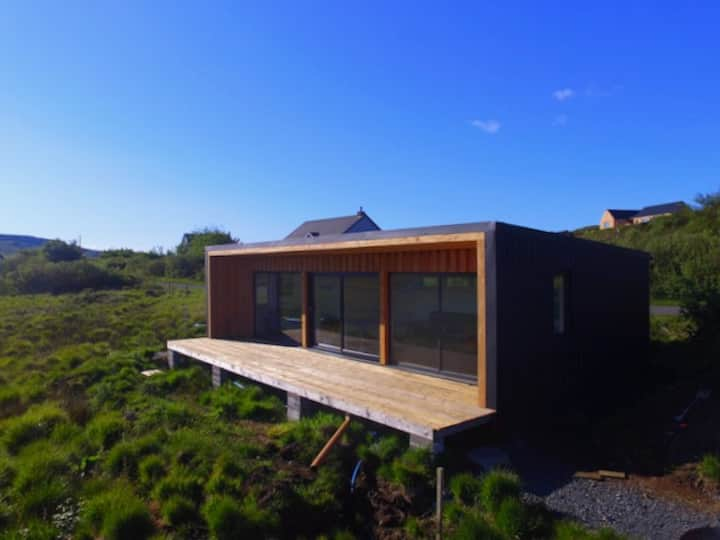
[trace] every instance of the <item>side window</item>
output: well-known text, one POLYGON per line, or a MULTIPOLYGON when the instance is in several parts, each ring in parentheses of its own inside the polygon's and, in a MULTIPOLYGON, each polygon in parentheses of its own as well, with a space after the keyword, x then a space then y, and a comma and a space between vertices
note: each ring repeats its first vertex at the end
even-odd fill
POLYGON ((566 273, 555 274, 553 281, 553 326, 554 334, 559 335, 563 335, 567 333, 567 320, 568 316, 567 312, 568 300, 568 277, 566 273))

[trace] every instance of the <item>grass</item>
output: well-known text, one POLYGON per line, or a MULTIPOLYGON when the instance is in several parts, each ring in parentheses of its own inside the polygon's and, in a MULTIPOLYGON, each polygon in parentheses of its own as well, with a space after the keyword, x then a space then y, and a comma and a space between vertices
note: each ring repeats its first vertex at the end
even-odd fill
POLYGON ((705 454, 698 465, 698 474, 704 481, 716 484, 720 484, 720 457, 716 454, 705 454))
MULTIPOLYGON (((368 536, 368 527, 378 526, 365 492, 349 493, 349 477, 359 458, 365 460, 363 470, 372 485, 399 492, 412 503, 409 519, 395 528, 398 535, 423 536, 433 497, 434 465, 429 452, 411 448, 398 436, 376 437, 354 421, 322 467, 312 472, 308 465, 342 421, 341 415, 321 413, 297 422, 283 422, 284 406, 276 397, 250 384, 243 389, 230 384, 211 390, 207 371, 191 366, 148 378, 139 375, 142 370, 158 367, 151 359, 167 340, 200 335, 204 318, 203 291, 197 290, 163 295, 154 290, 138 288, 114 291, 89 291, 66 295, 0 296, 0 443, 0 540, 20 538, 137 539, 298 537, 340 539, 368 536)), ((491 538, 508 538, 520 531, 530 531, 538 538, 551 538, 550 533, 537 534, 532 510, 516 504, 517 478, 499 472, 480 480, 465 475, 451 481, 457 539, 476 537, 479 531, 491 538)))

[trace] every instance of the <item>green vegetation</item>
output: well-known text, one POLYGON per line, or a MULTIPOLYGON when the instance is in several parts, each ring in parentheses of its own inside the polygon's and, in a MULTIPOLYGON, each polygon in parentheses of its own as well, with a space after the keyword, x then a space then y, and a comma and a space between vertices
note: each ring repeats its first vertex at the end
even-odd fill
MULTIPOLYGON (((428 451, 409 448, 399 436, 377 437, 353 421, 322 467, 313 472, 307 466, 343 420, 338 414, 320 413, 297 422, 285 422, 283 401, 253 385, 237 386, 230 382, 212 390, 207 370, 195 365, 145 378, 140 371, 158 367, 152 356, 170 339, 204 335, 204 293, 196 288, 170 293, 144 280, 135 287, 112 290, 85 290, 76 293, 0 295, 0 487, 0 539, 29 538, 125 539, 168 538, 347 538, 371 536, 376 527, 391 527, 397 535, 417 536, 433 529, 428 517, 434 495, 434 464, 428 451), (382 493, 395 493, 409 504, 407 520, 401 524, 379 525, 369 501, 382 493), (364 459, 363 482, 354 494, 349 493, 349 477, 360 456, 364 459)), ((483 530, 501 539, 527 534, 549 539, 549 529, 534 525, 537 513, 519 502, 516 478, 507 472, 488 474, 482 482, 467 476, 451 481, 457 538, 464 538, 483 530)), ((123 254, 95 261, 43 261, 41 265, 92 264, 126 276, 129 268, 113 265, 123 254)), ((390 497, 384 504, 393 508, 396 499, 390 497)))
POLYGON ((701 479, 707 482, 710 482, 716 484, 720 484, 720 457, 716 454, 705 454, 698 465, 698 473, 701 479))
POLYGON ((717 291, 720 287, 720 193, 697 197, 698 207, 670 216, 656 218, 645 224, 621 227, 616 230, 601 230, 596 227, 590 227, 576 231, 575 236, 648 252, 653 258, 651 269, 651 290, 653 298, 680 300, 697 295, 699 291, 717 291))

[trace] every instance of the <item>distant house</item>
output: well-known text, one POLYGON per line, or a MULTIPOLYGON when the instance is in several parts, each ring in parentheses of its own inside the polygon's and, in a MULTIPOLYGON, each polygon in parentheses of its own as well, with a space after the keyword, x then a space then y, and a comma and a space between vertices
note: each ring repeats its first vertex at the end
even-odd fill
POLYGON ((322 219, 305 221, 288 235, 285 239, 298 238, 306 238, 351 233, 374 231, 381 230, 379 226, 365 213, 362 208, 354 215, 322 219))
POLYGON ((651 206, 645 207, 632 217, 633 224, 645 223, 656 217, 664 216, 674 214, 686 209, 687 205, 681 201, 651 206))
POLYGON ((602 229, 616 228, 620 226, 632 223, 633 216, 637 214, 637 210, 606 209, 601 218, 600 227, 602 229))
POLYGON ((684 202, 680 201, 644 207, 640 210, 628 210, 606 209, 601 218, 599 228, 604 229, 616 228, 623 225, 647 223, 654 218, 674 214, 688 208, 684 202))

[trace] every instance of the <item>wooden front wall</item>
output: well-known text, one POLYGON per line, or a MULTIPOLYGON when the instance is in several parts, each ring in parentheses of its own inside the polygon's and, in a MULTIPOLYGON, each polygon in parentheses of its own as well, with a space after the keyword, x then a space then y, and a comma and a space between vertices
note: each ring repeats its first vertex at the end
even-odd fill
MULTIPOLYGON (((394 272, 449 272, 476 273, 478 278, 478 381, 484 381, 485 365, 485 294, 484 241, 440 245, 431 248, 400 250, 386 248, 374 250, 267 255, 212 255, 208 257, 208 332, 210 338, 241 339, 254 337, 254 273, 266 271, 275 272, 304 272, 303 346, 310 344, 307 307, 308 297, 307 291, 309 274, 315 272, 377 272, 380 276, 380 363, 385 364, 388 360, 389 281, 388 274, 394 272)), ((485 384, 479 384, 480 406, 485 406, 485 384)))

